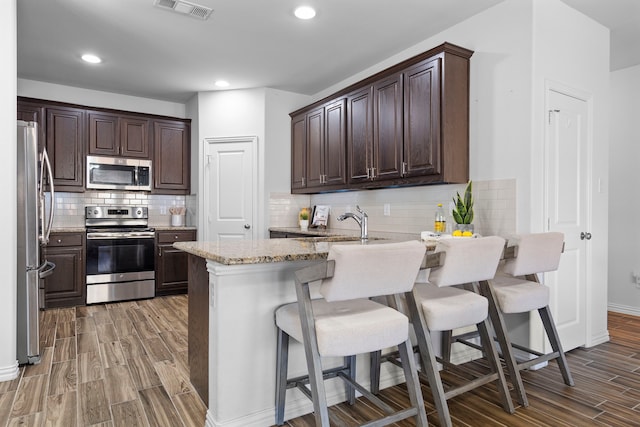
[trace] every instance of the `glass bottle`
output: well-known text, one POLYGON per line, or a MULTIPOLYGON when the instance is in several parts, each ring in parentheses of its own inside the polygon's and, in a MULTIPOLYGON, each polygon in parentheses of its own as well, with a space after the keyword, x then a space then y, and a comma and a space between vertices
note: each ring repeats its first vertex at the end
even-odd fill
POLYGON ((434 232, 437 233, 445 233, 446 229, 446 219, 444 211, 442 204, 438 204, 435 216, 434 227, 434 232))

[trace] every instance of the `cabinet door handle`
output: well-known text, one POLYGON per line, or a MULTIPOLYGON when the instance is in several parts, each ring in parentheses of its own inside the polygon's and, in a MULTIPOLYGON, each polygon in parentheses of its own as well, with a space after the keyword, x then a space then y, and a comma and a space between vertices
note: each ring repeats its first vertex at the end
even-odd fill
POLYGON ((402 170, 401 172, 402 176, 406 175, 407 173, 407 162, 402 162, 402 170))
POLYGON ((305 177, 302 177, 302 186, 304 187, 306 185, 305 182, 305 177))
POLYGON ((377 168, 373 167, 371 169, 371 179, 375 179, 376 177, 376 169, 377 168))

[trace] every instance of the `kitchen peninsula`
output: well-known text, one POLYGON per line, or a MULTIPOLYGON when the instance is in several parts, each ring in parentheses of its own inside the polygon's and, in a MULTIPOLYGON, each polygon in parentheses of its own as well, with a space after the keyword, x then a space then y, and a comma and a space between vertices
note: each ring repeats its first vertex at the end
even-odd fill
MULTIPOLYGON (((277 307, 296 300, 293 272, 326 258, 332 244, 371 244, 395 241, 420 239, 416 234, 374 233, 369 241, 365 243, 350 235, 329 235, 317 238, 251 240, 214 242, 175 242, 174 247, 189 253, 189 360, 191 381, 208 406, 207 426, 257 426, 274 425, 276 347, 276 329, 273 315, 277 307)), ((297 390, 290 389, 287 396, 286 419, 312 412, 312 403, 297 390)), ((289 376, 306 374, 306 364, 302 344, 292 342, 289 355, 289 376)), ((333 380, 327 383, 327 398, 330 405, 344 400, 344 385, 333 380)), ((404 380, 400 371, 386 363, 382 372, 382 388, 404 380)), ((368 359, 360 357, 358 361, 358 377, 368 384, 368 359)))

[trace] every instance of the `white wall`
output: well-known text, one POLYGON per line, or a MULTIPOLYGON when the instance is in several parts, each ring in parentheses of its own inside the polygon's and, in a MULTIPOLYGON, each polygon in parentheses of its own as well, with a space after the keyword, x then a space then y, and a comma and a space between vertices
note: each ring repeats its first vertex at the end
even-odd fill
POLYGON ((507 0, 404 51, 315 95, 313 99, 320 99, 336 91, 397 63, 430 49, 446 41, 473 50, 470 67, 470 179, 483 181, 509 179, 516 179, 517 190, 516 223, 519 232, 530 230, 529 214, 531 203, 528 197, 522 197, 528 193, 531 172, 529 163, 513 160, 523 158, 522 153, 528 151, 531 138, 532 14, 531 0, 507 0))
POLYGON ((545 84, 559 84, 589 96, 590 128, 588 132, 587 162, 589 202, 588 218, 583 230, 592 233, 593 239, 585 241, 587 278, 586 289, 586 302, 590 315, 587 321, 587 347, 608 340, 607 323, 607 276, 608 232, 609 128, 609 78, 609 30, 603 26, 558 0, 535 0, 533 11, 534 50, 533 54, 534 74, 532 89, 533 107, 531 149, 531 199, 530 220, 533 230, 544 230, 544 203, 535 202, 544 200, 544 155, 545 123, 548 114, 545 102, 545 84))
POLYGON ((0 269, 5 279, 0 284, 0 353, 0 382, 16 378, 19 372, 16 355, 16 299, 17 261, 15 249, 17 245, 16 222, 16 191, 17 183, 16 172, 17 166, 16 158, 17 154, 16 145, 16 100, 17 87, 16 83, 17 63, 16 46, 17 42, 16 29, 16 0, 10 0, 4 3, 3 12, 0 16, 0 49, 3 53, 3 64, 0 68, 0 140, 4 141, 0 172, 0 180, 3 184, 0 188, 0 198, 6 202, 7 208, 0 211, 0 221, 4 225, 4 243, 1 250, 0 263, 0 269))
POLYGON ((640 315, 640 289, 633 281, 632 272, 640 273, 640 228, 634 226, 637 214, 640 210, 640 198, 638 170, 638 164, 640 160, 640 127, 638 123, 640 108, 640 65, 616 71, 611 73, 611 107, 610 150, 609 221, 609 272, 608 276, 609 288, 608 292, 609 308, 620 312, 640 315))
MULTIPOLYGON (((198 153, 197 162, 192 164, 192 170, 197 170, 198 175, 202 180, 203 139, 213 137, 258 136, 258 179, 259 217, 254 225, 259 231, 259 238, 268 237, 267 225, 270 221, 267 200, 271 191, 290 191, 290 117, 287 115, 308 98, 302 95, 266 88, 259 89, 202 92, 197 95, 198 124, 197 135, 192 140, 192 150, 198 153)), ((203 225, 201 217, 198 223, 202 230, 203 225)), ((197 131, 192 128, 192 133, 197 131)))
POLYGON ((86 106, 118 109, 128 111, 182 118, 186 118, 184 104, 139 97, 68 86, 18 78, 18 96, 29 97, 76 104, 86 106))

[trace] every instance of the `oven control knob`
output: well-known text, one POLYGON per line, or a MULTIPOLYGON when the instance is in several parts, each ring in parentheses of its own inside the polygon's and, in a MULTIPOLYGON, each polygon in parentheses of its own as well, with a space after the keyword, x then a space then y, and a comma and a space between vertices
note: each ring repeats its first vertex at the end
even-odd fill
POLYGON ((93 211, 94 215, 98 215, 98 210, 95 210, 93 211))

